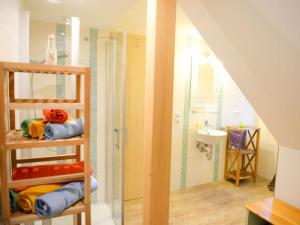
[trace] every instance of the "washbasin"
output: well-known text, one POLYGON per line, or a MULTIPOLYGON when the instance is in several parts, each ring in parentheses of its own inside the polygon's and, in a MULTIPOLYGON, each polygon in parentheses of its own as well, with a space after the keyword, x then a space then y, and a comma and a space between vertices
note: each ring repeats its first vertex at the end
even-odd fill
POLYGON ((205 143, 211 145, 216 145, 223 140, 224 140, 227 135, 227 133, 223 131, 219 130, 209 129, 201 129, 203 130, 198 130, 196 133, 196 139, 197 141, 205 143))

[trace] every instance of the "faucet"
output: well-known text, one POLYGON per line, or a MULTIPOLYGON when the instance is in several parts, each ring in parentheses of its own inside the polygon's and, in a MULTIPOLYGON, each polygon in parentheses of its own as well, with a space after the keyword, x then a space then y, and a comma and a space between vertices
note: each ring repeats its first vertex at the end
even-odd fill
POLYGON ((209 128, 208 120, 207 119, 204 123, 204 130, 208 130, 209 128))

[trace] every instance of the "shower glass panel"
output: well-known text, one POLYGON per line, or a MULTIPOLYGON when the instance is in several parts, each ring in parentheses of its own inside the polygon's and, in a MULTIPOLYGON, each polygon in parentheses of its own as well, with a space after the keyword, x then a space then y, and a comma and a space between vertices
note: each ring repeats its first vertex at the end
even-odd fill
POLYGON ((111 211, 113 219, 116 225, 120 225, 124 224, 123 219, 124 215, 123 210, 124 196, 123 192, 124 188, 124 150, 126 142, 125 116, 125 80, 126 76, 125 72, 126 70, 125 66, 126 52, 126 37, 125 33, 121 33, 113 34, 106 46, 107 47, 106 56, 108 60, 106 67, 108 70, 106 71, 107 103, 106 112, 107 124, 106 157, 107 164, 106 177, 107 181, 106 190, 106 199, 111 211))

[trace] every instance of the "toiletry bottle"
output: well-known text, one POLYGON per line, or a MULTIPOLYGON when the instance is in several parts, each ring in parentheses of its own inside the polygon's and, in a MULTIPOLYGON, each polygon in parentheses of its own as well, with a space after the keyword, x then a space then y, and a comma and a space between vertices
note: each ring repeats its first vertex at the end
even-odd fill
POLYGON ((57 63, 57 53, 55 45, 55 38, 53 34, 48 36, 48 44, 46 52, 46 61, 45 59, 46 64, 56 65, 57 63))

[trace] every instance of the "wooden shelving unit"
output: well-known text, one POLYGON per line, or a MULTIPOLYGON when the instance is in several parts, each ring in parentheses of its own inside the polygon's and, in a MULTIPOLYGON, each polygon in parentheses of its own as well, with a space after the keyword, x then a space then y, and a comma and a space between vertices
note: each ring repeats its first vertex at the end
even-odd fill
POLYGON ((239 186, 239 182, 244 179, 253 178, 254 183, 256 181, 258 161, 259 146, 260 140, 260 128, 254 127, 249 127, 244 128, 236 127, 227 127, 227 136, 226 147, 225 160, 224 179, 231 179, 235 180, 237 186, 239 186), (242 147, 238 148, 230 144, 230 136, 232 135, 231 131, 238 131, 245 132, 244 139, 244 143, 242 147))
POLYGON ((25 223, 50 218, 44 218, 34 214, 26 214, 22 212, 12 212, 10 208, 9 199, 9 189, 14 187, 76 181, 77 180, 84 180, 85 186, 85 200, 80 202, 63 212, 60 216, 71 215, 76 215, 77 225, 81 225, 81 213, 85 211, 85 225, 91 225, 90 179, 90 82, 90 67, 84 67, 57 66, 49 65, 43 65, 20 63, 14 63, 0 62, 0 127, 0 149, 1 205, 3 225, 9 225, 25 223), (81 111, 85 112, 83 116, 85 124, 83 136, 59 140, 40 140, 24 138, 20 130, 15 130, 15 110, 45 109, 45 108, 76 110, 76 118, 80 118, 81 111), (22 73, 64 75, 76 75, 76 99, 19 99, 15 98, 14 87, 14 77, 23 75, 14 73, 22 73), (84 173, 73 174, 31 179, 12 181, 10 168, 25 163, 32 163, 72 159, 76 161, 81 161, 81 147, 84 146, 84 173), (76 146, 76 153, 70 154, 21 159, 17 158, 16 151, 31 148, 59 147, 60 146, 76 146), (81 104, 81 81, 84 80, 84 102, 81 104))

